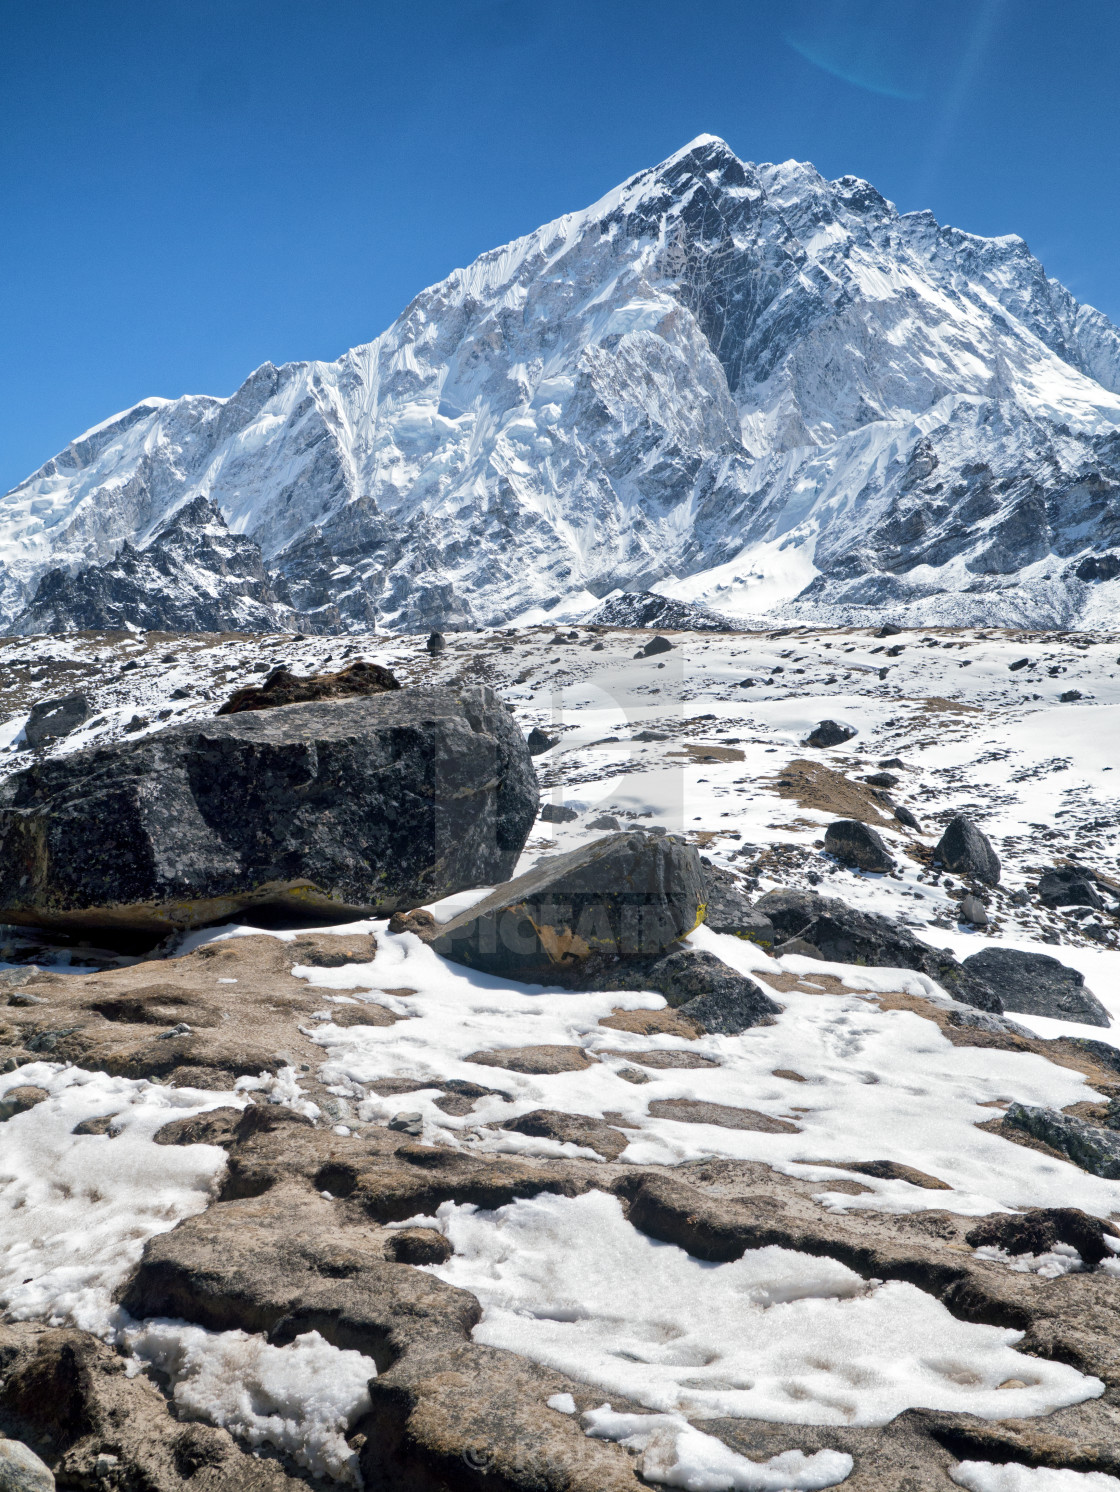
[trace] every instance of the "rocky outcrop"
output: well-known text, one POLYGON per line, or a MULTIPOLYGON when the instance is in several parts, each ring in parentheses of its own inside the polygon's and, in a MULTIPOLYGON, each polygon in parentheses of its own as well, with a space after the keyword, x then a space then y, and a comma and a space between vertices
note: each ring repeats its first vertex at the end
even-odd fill
POLYGON ((686 1018, 702 1031, 720 1035, 736 1035, 757 1025, 770 1023, 783 1009, 754 981, 736 971, 710 952, 685 946, 660 958, 612 965, 596 981, 597 987, 608 989, 650 989, 662 994, 671 1008, 686 1018))
POLYGON ((1075 1164, 1095 1175, 1110 1179, 1120 1179, 1120 1134, 1089 1123, 1075 1116, 1047 1108, 1013 1103, 1006 1112, 1005 1123, 1026 1133, 1065 1155, 1075 1164))
POLYGON ((1105 1027, 1111 1024, 1107 1010, 1085 985, 1084 975, 1048 955, 992 946, 964 960, 962 966, 967 972, 976 974, 998 993, 1005 1010, 1105 1027))
POLYGON ((702 861, 702 873, 704 893, 704 923, 714 931, 743 938, 769 948, 774 940, 774 929, 769 920, 754 907, 735 876, 727 871, 706 861, 702 861))
POLYGON ((511 716, 487 688, 415 690, 246 712, 40 763, 10 778, 0 793, 0 916, 7 922, 67 928, 112 927, 157 933, 198 925, 267 903, 337 917, 410 906, 510 875, 535 816, 539 791, 526 747, 511 716))
MULTIPOLYGON (((932 949, 895 919, 854 909, 841 901, 805 891, 780 889, 761 897, 755 907, 772 922, 779 939, 815 949, 821 958, 835 962, 912 969, 934 978, 953 997, 980 1010, 999 1013, 1003 1010, 998 993, 974 972, 964 967, 947 951, 932 949)), ((781 954, 783 943, 779 942, 774 952, 781 954)))
POLYGON ((586 978, 617 961, 659 954, 696 927, 701 915, 703 893, 698 852, 674 838, 634 832, 610 835, 566 854, 550 857, 443 926, 431 944, 437 953, 454 961, 510 978, 549 982, 586 978))
POLYGON ((881 837, 875 829, 859 820, 841 820, 830 825, 826 831, 824 841, 825 850, 836 857, 841 863, 874 873, 884 873, 894 868, 894 860, 881 837))
POLYGON ((1067 906, 1084 906, 1099 910, 1103 904, 1096 875, 1090 868, 1077 866, 1050 869, 1043 874, 1036 890, 1041 904, 1052 909, 1067 906))
POLYGON ((278 595, 265 569, 259 545, 251 538, 231 532, 216 505, 200 495, 184 505, 147 545, 139 549, 126 539, 113 559, 72 572, 54 568, 42 576, 29 606, 11 623, 14 632, 30 634, 125 628, 172 631, 277 631, 330 632, 339 630, 340 617, 334 605, 314 616, 296 611, 278 595))
POLYGON ((24 727, 25 740, 29 746, 36 747, 61 738, 71 733, 92 717, 93 713, 88 699, 83 693, 75 693, 64 697, 41 701, 34 705, 24 727))
POLYGON ((807 738, 805 744, 817 748, 827 748, 845 743, 858 733, 856 728, 844 722, 827 719, 820 721, 807 738))
POLYGON ((585 618, 585 624, 615 627, 720 632, 732 632, 742 630, 741 624, 704 607, 676 600, 647 591, 634 591, 621 594, 605 601, 585 618))

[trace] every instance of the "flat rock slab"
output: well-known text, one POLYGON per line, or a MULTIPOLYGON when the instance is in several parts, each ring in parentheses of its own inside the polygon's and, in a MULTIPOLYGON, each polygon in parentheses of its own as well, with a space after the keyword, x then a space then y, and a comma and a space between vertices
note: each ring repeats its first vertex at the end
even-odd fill
POLYGON ((469 1055, 463 1060, 483 1066, 500 1068, 530 1075, 550 1075, 564 1072, 585 1070, 594 1064, 594 1060, 580 1046, 540 1045, 506 1049, 479 1051, 469 1055))
POLYGON ((850 1171, 880 1180, 901 1180, 927 1190, 952 1190, 948 1184, 918 1169, 905 1164, 889 1160, 876 1160, 863 1162, 810 1161, 805 1163, 850 1171))
POLYGON ((696 1070, 721 1066, 719 1060, 701 1053, 684 1050, 664 1049, 653 1049, 641 1051, 631 1051, 615 1050, 605 1051, 600 1055, 614 1055, 653 1069, 666 1070, 696 1070))
POLYGON ((647 1110, 650 1116, 685 1123, 714 1125, 725 1128, 772 1133, 800 1133, 797 1125, 753 1110, 714 1103, 684 1099, 652 1100, 647 1110))
POLYGON ((488 688, 415 689, 240 713, 37 763, 9 779, 0 790, 0 916, 5 922, 65 929, 112 928, 156 934, 216 921, 261 904, 338 918, 415 905, 509 877, 535 817, 539 792, 529 753, 510 714, 488 688))
POLYGON ((1085 985, 1084 976, 1078 971, 1045 954, 993 947, 984 949, 964 960, 962 967, 980 977, 997 992, 1005 1010, 1106 1027, 1111 1024, 1107 1010, 1085 985))
POLYGON ((561 1143, 570 1143, 594 1150, 608 1160, 615 1160, 627 1147, 630 1138, 621 1131, 597 1118, 549 1110, 535 1110, 502 1123, 500 1127, 504 1130, 534 1137, 551 1139, 561 1143))
POLYGON ((609 1016, 601 1018, 598 1024, 609 1029, 624 1031, 643 1036, 670 1035, 692 1040, 703 1034, 699 1024, 671 1008, 655 1010, 634 1010, 616 1009, 609 1016))
POLYGON ((697 926, 703 902, 700 860, 696 850, 671 837, 634 832, 609 835, 571 852, 542 860, 534 869, 506 885, 442 927, 430 945, 441 957, 519 981, 568 982, 586 977, 589 970, 644 956, 656 956, 697 926))

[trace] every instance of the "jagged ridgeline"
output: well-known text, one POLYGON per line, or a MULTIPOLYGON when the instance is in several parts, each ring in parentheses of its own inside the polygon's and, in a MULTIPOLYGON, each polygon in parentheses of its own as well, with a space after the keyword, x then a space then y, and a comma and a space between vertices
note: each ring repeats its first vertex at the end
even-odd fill
POLYGON ((231 398, 150 399, 92 429, 0 501, 0 608, 7 626, 26 631, 114 624, 187 628, 296 626, 319 631, 493 625, 562 599, 587 613, 615 592, 658 591, 722 614, 859 622, 881 615, 922 624, 1110 624, 1120 611, 1120 332, 1098 311, 1078 304, 1015 237, 983 239, 937 223, 929 212, 900 214, 864 180, 825 181, 809 164, 750 165, 707 135, 584 210, 558 219, 424 290, 382 336, 333 362, 261 366, 231 398))

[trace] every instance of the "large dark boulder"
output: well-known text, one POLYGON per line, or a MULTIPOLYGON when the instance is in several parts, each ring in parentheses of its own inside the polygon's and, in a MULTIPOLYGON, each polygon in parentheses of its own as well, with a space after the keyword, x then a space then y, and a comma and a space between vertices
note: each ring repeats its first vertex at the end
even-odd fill
POLYGON ((533 870, 508 883, 446 925, 430 943, 436 952, 454 961, 514 979, 549 982, 584 979, 618 959, 641 958, 660 954, 697 926, 703 899, 699 857, 695 850, 670 836, 655 836, 639 832, 613 834, 562 855, 546 857, 533 870))
POLYGON ((91 718, 93 713, 87 697, 80 692, 63 697, 41 701, 33 707, 24 728, 24 734, 28 745, 34 747, 70 734, 91 718))
POLYGON ((1065 906, 1086 906, 1098 910, 1103 906, 1094 871, 1084 867, 1066 867, 1047 870, 1041 878, 1037 890, 1038 897, 1044 906, 1053 909, 1065 906))
POLYGON ((884 873, 894 868, 895 862, 883 840, 876 830, 858 820, 839 820, 828 826, 824 839, 825 849, 843 863, 874 873, 884 873))
POLYGON ((779 940, 773 952, 780 956, 783 944, 795 941, 815 949, 826 961, 879 967, 908 968, 933 978, 953 997, 980 1010, 1002 1013, 1000 995, 983 979, 960 963, 947 951, 936 950, 914 936, 902 923, 892 918, 858 910, 840 900, 802 890, 779 889, 760 898, 755 909, 770 919, 779 940))
POLYGON ((962 966, 966 971, 977 974, 998 993, 1005 1010, 1106 1027, 1111 1024, 1107 1010, 1085 985, 1084 976, 1076 970, 1047 955, 991 946, 965 959, 962 966))
POLYGON ((818 748, 826 748, 842 744, 855 737, 858 733, 856 728, 845 722, 840 722, 830 719, 820 721, 807 738, 805 745, 818 748))
POLYGON ((976 879, 991 886, 999 883, 1001 871, 1000 862, 990 842, 980 829, 964 816, 957 816, 950 821, 934 850, 934 860, 939 862, 948 870, 960 875, 976 879))
POLYGON ((526 747, 512 718, 489 688, 399 690, 373 697, 293 705, 183 725, 134 741, 93 748, 27 768, 0 788, 0 921, 65 928, 106 927, 157 932, 204 924, 261 904, 277 904, 304 914, 359 915, 411 906, 510 875, 536 814, 539 789, 526 747))
POLYGON ((1120 1135, 1054 1109, 1013 1103, 1006 1112, 1004 1123, 1021 1130, 1066 1155, 1070 1161, 1092 1174, 1108 1179, 1120 1179, 1120 1135))
POLYGON ((664 995, 668 1004, 701 1025, 706 1032, 724 1035, 736 1035, 751 1027, 770 1022, 783 1009, 757 983, 736 971, 709 952, 683 947, 662 958, 650 969, 649 986, 664 995))

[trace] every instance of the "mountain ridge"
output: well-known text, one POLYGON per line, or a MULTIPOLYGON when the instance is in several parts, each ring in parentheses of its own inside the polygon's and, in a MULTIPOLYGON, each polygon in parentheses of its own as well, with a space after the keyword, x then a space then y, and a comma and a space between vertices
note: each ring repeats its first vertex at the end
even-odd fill
POLYGON ((141 549, 195 497, 214 504, 231 531, 259 544, 272 592, 317 628, 470 626, 593 606, 615 591, 651 590, 740 618, 774 615, 852 622, 882 613, 919 622, 1086 626, 1120 612, 1120 589, 1077 570, 1120 543, 1120 332, 1095 308, 1079 305, 1014 236, 986 240, 937 223, 930 212, 901 214, 869 184, 849 175, 829 183, 806 163, 752 166, 715 136, 702 136, 579 212, 565 214, 421 291, 386 332, 331 362, 263 363, 230 398, 148 399, 90 429, 0 501, 0 607, 18 629, 47 570, 75 574, 112 561, 125 540, 141 549))

